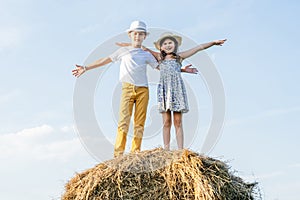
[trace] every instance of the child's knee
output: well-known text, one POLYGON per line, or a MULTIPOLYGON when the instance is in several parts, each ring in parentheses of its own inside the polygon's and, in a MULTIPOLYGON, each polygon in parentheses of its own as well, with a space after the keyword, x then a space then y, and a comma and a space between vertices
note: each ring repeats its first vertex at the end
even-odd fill
POLYGON ((163 126, 166 127, 171 127, 172 121, 171 123, 171 119, 165 119, 164 122, 163 126))
POLYGON ((182 120, 180 119, 174 119, 174 125, 176 128, 180 128, 182 125, 182 120))

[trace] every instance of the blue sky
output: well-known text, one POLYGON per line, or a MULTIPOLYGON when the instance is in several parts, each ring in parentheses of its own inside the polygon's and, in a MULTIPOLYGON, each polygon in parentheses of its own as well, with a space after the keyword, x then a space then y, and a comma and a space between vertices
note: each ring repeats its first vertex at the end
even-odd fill
MULTIPOLYGON (((288 2, 247 0, 242 2, 234 0, 224 2, 218 0, 204 1, 188 0, 183 2, 154 0, 150 2, 133 0, 125 1, 110 1, 78 0, 72 1, 0 0, 0 57, 1 63, 0 96, 0 151, 1 167, 0 199, 58 199, 63 192, 64 185, 74 174, 94 166, 97 162, 82 146, 74 128, 73 109, 73 93, 76 80, 70 73, 75 63, 83 63, 90 53, 100 44, 127 29, 131 21, 138 19, 145 21, 149 27, 164 28, 177 31, 192 39, 197 43, 202 43, 217 39, 228 38, 227 43, 222 47, 213 47, 206 51, 218 69, 224 83, 226 99, 226 118, 221 138, 210 155, 223 160, 228 160, 233 169, 237 170, 239 175, 250 181, 258 181, 263 193, 264 199, 271 200, 279 199, 290 200, 297 199, 300 186, 300 163, 299 150, 300 92, 298 59, 300 54, 297 44, 300 33, 299 14, 300 2, 292 0, 288 2)), ((204 102, 202 110, 207 109, 204 102)), ((185 121, 189 120, 187 115, 185 121)))

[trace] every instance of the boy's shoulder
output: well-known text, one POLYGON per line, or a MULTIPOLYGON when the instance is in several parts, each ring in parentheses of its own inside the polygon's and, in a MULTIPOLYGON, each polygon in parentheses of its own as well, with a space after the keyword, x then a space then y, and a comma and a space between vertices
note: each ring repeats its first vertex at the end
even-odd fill
POLYGON ((141 48, 135 48, 131 46, 127 46, 125 47, 121 47, 114 53, 117 55, 121 57, 122 57, 129 54, 133 56, 136 55, 142 55, 148 57, 152 57, 152 54, 148 51, 144 50, 141 48))

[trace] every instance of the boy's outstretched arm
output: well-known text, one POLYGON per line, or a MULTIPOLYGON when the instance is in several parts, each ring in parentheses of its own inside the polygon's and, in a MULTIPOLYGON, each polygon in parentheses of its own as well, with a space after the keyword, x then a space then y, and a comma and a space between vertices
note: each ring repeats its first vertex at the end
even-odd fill
POLYGON ((76 77, 78 77, 84 73, 85 71, 96 68, 102 66, 103 66, 111 62, 112 62, 112 61, 110 57, 104 57, 106 58, 102 58, 86 66, 81 65, 77 65, 76 63, 76 69, 72 70, 72 74, 76 77))
POLYGON ((189 57, 195 54, 200 51, 211 47, 215 45, 221 46, 225 43, 226 39, 222 39, 224 40, 217 40, 207 43, 201 44, 197 46, 186 51, 182 52, 179 53, 179 56, 184 59, 189 57))

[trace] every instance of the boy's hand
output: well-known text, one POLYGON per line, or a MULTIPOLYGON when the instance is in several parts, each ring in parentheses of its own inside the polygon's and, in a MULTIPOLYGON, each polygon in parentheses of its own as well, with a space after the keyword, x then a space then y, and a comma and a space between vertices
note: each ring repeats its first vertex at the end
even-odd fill
POLYGON ((191 68, 192 64, 188 64, 190 65, 187 65, 182 68, 181 69, 182 72, 190 73, 197 74, 198 72, 197 68, 191 68))
POLYGON ((83 74, 86 70, 87 69, 83 66, 79 65, 76 64, 76 69, 72 70, 72 74, 76 77, 78 77, 83 74))

